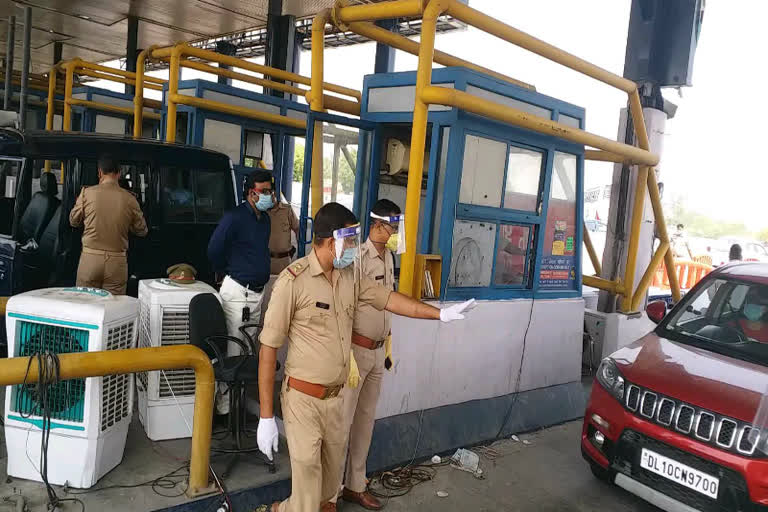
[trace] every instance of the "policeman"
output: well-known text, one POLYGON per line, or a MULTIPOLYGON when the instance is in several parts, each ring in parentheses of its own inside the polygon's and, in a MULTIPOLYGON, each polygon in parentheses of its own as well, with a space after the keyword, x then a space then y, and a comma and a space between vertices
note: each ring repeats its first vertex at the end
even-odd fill
MULTIPOLYGON (((344 481, 343 500, 356 503, 369 510, 379 510, 383 507, 375 497, 366 491, 366 463, 374 426, 375 414, 385 367, 385 359, 389 357, 391 363, 391 313, 378 310, 367 303, 359 303, 355 314, 352 338, 352 350, 357 369, 349 388, 343 392, 344 428, 349 431, 348 454, 344 481), (388 342, 386 353, 384 346, 388 342)), ((404 252, 404 229, 400 229, 404 219, 397 204, 387 199, 380 199, 374 205, 371 213, 372 223, 368 239, 361 247, 361 274, 389 289, 394 290, 394 252, 404 252)))
POLYGON ((82 251, 78 267, 76 282, 77 286, 100 288, 117 295, 125 295, 128 274, 126 253, 128 248, 128 233, 143 237, 148 231, 144 217, 135 196, 118 185, 120 170, 118 163, 110 157, 104 156, 98 160, 98 185, 82 189, 70 214, 69 220, 72 227, 84 227, 82 239, 82 251))
POLYGON ((353 213, 338 203, 328 203, 315 216, 313 248, 310 254, 294 263, 281 273, 276 283, 260 337, 259 374, 260 418, 257 435, 259 449, 271 460, 278 447, 278 432, 273 413, 273 394, 277 351, 288 337, 288 348, 281 394, 283 417, 291 459, 292 479, 292 494, 285 502, 272 504, 272 511, 311 512, 336 510, 336 504, 330 502, 338 492, 347 434, 343 424, 343 400, 339 395, 347 378, 351 351, 352 331, 356 307, 360 303, 408 317, 450 321, 464 318, 462 313, 475 305, 473 300, 441 310, 410 298, 359 274, 359 264, 353 265, 358 256, 359 226, 353 213))
POLYGON ((299 224, 298 219, 290 204, 283 201, 276 201, 273 193, 273 205, 268 211, 271 223, 271 232, 269 242, 269 247, 271 259, 271 266, 270 270, 272 275, 278 275, 289 265, 296 250, 292 243, 291 235, 292 231, 298 239, 298 234, 299 224))

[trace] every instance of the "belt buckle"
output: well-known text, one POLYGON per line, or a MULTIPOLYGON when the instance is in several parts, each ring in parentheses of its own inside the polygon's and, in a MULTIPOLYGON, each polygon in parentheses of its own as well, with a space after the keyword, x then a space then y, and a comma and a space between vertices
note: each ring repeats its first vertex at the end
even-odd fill
POLYGON ((374 349, 378 349, 382 347, 384 345, 385 341, 386 340, 380 340, 375 343, 374 349))
POLYGON ((326 388, 325 393, 323 399, 336 398, 339 394, 343 386, 341 385, 337 385, 339 386, 328 387, 326 388))

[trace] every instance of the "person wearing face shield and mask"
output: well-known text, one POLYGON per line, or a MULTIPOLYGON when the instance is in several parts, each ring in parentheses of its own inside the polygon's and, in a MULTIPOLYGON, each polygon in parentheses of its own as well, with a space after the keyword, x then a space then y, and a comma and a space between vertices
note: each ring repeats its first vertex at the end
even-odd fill
MULTIPOLYGON (((267 211, 272 205, 272 175, 267 170, 257 170, 248 175, 244 182, 244 201, 237 207, 225 213, 209 240, 208 257, 216 273, 225 276, 221 284, 220 293, 229 336, 243 339, 239 328, 244 324, 260 324, 264 288, 270 277, 270 257, 268 245, 271 227, 267 211)), ((221 414, 228 413, 228 401, 217 396, 217 411, 221 414)), ((240 355, 241 348, 232 341, 228 348, 228 356, 240 355)), ((250 402, 249 409, 253 408, 250 402)))
MULTIPOLYGON (((392 369, 391 332, 391 312, 381 311, 366 303, 359 303, 355 313, 352 337, 352 355, 350 361, 350 376, 343 397, 344 430, 349 433, 346 460, 342 460, 342 471, 343 481, 338 482, 340 488, 343 482, 343 499, 348 502, 356 503, 369 510, 379 510, 383 506, 375 497, 366 491, 366 463, 373 432, 375 413, 385 369, 392 369)), ((362 275, 391 290, 395 289, 394 270, 394 254, 405 252, 404 218, 398 205, 387 199, 380 199, 374 205, 370 214, 371 222, 368 240, 360 247, 360 271, 362 275)))
POLYGON ((273 412, 273 395, 277 352, 287 340, 288 345, 281 394, 282 410, 291 461, 292 494, 286 501, 272 504, 272 510, 282 512, 329 512, 337 510, 334 501, 339 489, 347 435, 344 425, 343 400, 340 395, 348 376, 355 314, 359 304, 367 304, 380 311, 386 310, 399 315, 448 322, 465 318, 463 313, 475 306, 472 300, 442 310, 400 294, 360 273, 360 227, 353 213, 339 203, 328 203, 318 210, 313 223, 314 239, 310 254, 294 262, 281 273, 275 285, 260 336, 259 373, 260 418, 257 432, 258 448, 271 460, 278 447, 278 431, 273 412))

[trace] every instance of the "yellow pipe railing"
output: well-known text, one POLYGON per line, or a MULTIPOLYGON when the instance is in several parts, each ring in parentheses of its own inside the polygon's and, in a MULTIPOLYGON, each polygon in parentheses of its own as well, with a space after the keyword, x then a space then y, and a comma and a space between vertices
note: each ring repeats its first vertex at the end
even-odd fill
POLYGON ((629 243, 627 254, 626 265, 624 271, 624 288, 629 292, 623 295, 622 304, 622 309, 627 312, 631 311, 632 295, 631 291, 634 289, 634 280, 636 263, 639 244, 639 236, 643 217, 646 193, 647 179, 649 168, 646 166, 640 166, 637 170, 637 175, 635 188, 631 222, 629 243))
MULTIPOLYGON (((661 244, 671 245, 666 225, 664 221, 663 211, 660 194, 656 177, 655 171, 651 170, 648 174, 648 189, 654 214, 656 221, 656 228, 661 244)), ((668 270, 668 276, 672 295, 675 302, 681 299, 680 287, 676 273, 674 272, 675 266, 673 251, 670 249, 665 252, 664 260, 666 268, 673 270, 668 270)))
MULTIPOLYGON (((312 49, 311 110, 323 111, 323 47, 326 23, 332 20, 338 26, 349 29, 348 24, 358 27, 357 23, 401 16, 422 17, 421 40, 419 44, 417 77, 406 204, 406 251, 403 256, 400 285, 401 291, 414 296, 413 289, 421 184, 428 104, 435 103, 452 106, 518 126, 603 150, 599 153, 589 153, 591 158, 609 161, 619 160, 641 165, 639 172, 643 180, 638 179, 638 198, 635 203, 624 284, 589 276, 584 277, 585 283, 623 295, 623 309, 628 312, 632 308, 634 272, 640 225, 635 219, 641 219, 646 187, 650 190, 652 203, 658 195, 656 184, 651 188, 649 168, 658 164, 659 158, 651 152, 638 91, 635 83, 518 30, 456 0, 400 0, 348 7, 346 0, 339 0, 332 13, 326 10, 314 17, 312 29, 312 49), (628 93, 630 111, 639 147, 624 144, 458 91, 431 86, 431 69, 434 56, 434 41, 437 17, 444 13, 520 47, 628 93)), ((322 148, 322 125, 315 127, 316 140, 314 145, 312 166, 313 212, 318 209, 322 200, 322 148)), ((367 36, 380 42, 414 50, 413 45, 403 43, 367 27, 367 36)), ((667 233, 660 204, 654 204, 654 213, 661 232, 667 233)), ((679 286, 671 282, 674 297, 679 297, 679 286)), ((670 251, 665 251, 665 260, 671 258, 670 251)), ((646 282, 641 280, 638 293, 646 282)), ((662 245, 669 240, 661 239, 662 245)))
POLYGON ((271 123, 280 124, 291 127, 300 129, 304 129, 306 125, 305 121, 291 118, 277 114, 268 113, 254 109, 212 100, 179 94, 168 95, 169 100, 177 104, 183 104, 195 107, 224 113, 236 116, 246 117, 271 123))
MULTIPOLYGON (((149 371, 191 368, 195 371, 195 399, 188 488, 186 492, 189 498, 213 491, 209 486, 210 447, 213 413, 214 391, 215 384, 213 368, 207 355, 200 349, 191 345, 174 346, 95 352, 59 354, 59 377, 64 380, 149 371)), ((39 379, 37 358, 19 357, 0 360, 0 387, 25 383, 35 383, 39 379)))
POLYGON ((586 248, 596 275, 602 275, 602 269, 600 259, 597 254, 588 231, 586 225, 583 225, 583 234, 584 244, 586 248))
POLYGON ((642 277, 634 294, 631 299, 631 305, 630 310, 634 311, 638 309, 655 275, 657 270, 670 248, 670 244, 667 242, 661 242, 654 254, 645 272, 642 277))
MULTIPOLYGON (((66 100, 66 104, 73 106, 80 106, 99 110, 109 112, 132 116, 134 112, 132 108, 116 106, 117 105, 104 104, 88 100, 70 98, 66 100)), ((153 112, 144 113, 144 117, 159 120, 161 119, 160 114, 153 112)))

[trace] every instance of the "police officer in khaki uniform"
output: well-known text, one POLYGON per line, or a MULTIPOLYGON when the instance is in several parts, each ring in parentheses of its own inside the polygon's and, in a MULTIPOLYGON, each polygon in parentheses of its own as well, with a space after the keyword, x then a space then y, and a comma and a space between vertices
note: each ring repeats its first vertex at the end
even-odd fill
MULTIPOLYGON (((348 452, 344 482, 343 499, 348 502, 354 502, 369 510, 378 510, 383 507, 376 498, 366 491, 366 463, 374 426, 376 408, 381 388, 387 354, 384 345, 391 332, 391 312, 378 310, 367 303, 359 303, 355 314, 352 337, 352 349, 359 373, 358 386, 346 388, 343 394, 344 408, 344 428, 349 431, 348 452)), ((398 222, 390 221, 401 214, 400 208, 391 200, 379 199, 372 208, 372 221, 368 240, 361 246, 361 274, 391 290, 394 290, 394 256, 392 251, 397 249, 398 222)))
POLYGON ((354 316, 358 303, 368 304, 379 310, 387 310, 403 316, 448 321, 464 318, 461 313, 475 305, 470 301, 441 310, 412 299, 359 274, 355 262, 359 241, 359 227, 353 213, 338 203, 328 203, 319 210, 314 221, 313 251, 284 270, 276 283, 260 337, 259 374, 260 418, 257 434, 259 449, 271 460, 278 446, 278 433, 273 411, 275 364, 278 350, 288 338, 288 349, 281 395, 283 417, 291 459, 292 479, 292 495, 280 504, 273 504, 272 511, 299 512, 336 511, 336 504, 331 502, 338 492, 347 431, 343 426, 343 400, 339 395, 348 376, 354 316))
POLYGON ((291 234, 292 232, 298 237, 299 224, 298 219, 290 204, 282 201, 276 201, 273 192, 273 198, 274 206, 267 211, 271 221, 271 229, 269 243, 269 247, 271 259, 271 275, 279 275, 290 263, 296 249, 292 244, 291 234))
POLYGON ((148 231, 146 223, 136 198, 131 192, 121 188, 118 182, 120 171, 118 163, 110 157, 105 156, 99 159, 98 164, 99 185, 82 189, 69 216, 71 226, 76 227, 84 226, 82 241, 82 251, 78 268, 76 282, 77 286, 100 288, 117 295, 125 294, 128 275, 126 252, 129 244, 128 237, 129 233, 142 237, 146 235, 148 231))

